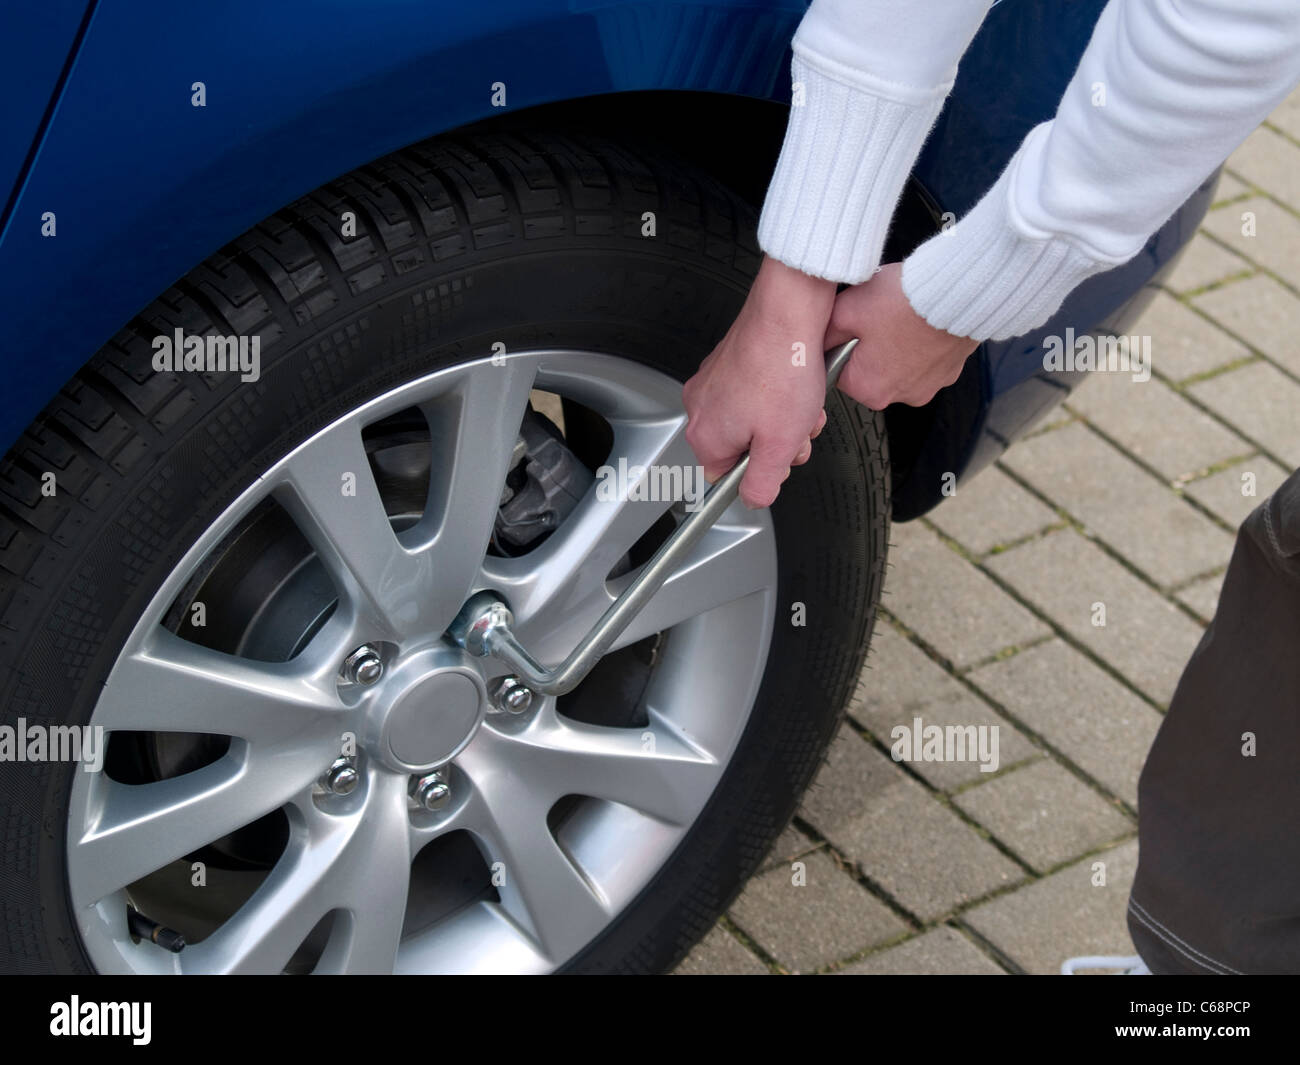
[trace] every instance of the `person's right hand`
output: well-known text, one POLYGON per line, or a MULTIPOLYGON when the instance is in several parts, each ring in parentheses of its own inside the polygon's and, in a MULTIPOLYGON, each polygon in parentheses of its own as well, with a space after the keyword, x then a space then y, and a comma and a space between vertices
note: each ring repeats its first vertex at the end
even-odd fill
POLYGON ((751 458, 740 488, 740 499, 750 508, 770 506, 793 466, 808 461, 812 441, 825 423, 824 403, 826 386, 823 342, 835 297, 836 283, 807 275, 766 256, 740 314, 718 345, 684 386, 683 399, 689 418, 686 436, 711 483, 725 474, 747 449, 751 458))

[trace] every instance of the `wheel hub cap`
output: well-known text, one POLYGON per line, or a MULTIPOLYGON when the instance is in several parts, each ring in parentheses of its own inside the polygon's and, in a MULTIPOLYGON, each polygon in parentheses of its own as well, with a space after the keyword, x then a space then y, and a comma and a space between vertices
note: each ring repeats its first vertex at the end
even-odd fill
POLYGON ((383 762, 399 772, 416 773, 427 771, 451 760, 469 744, 483 719, 486 707, 486 690, 480 675, 457 652, 434 648, 403 661, 383 681, 368 716, 371 742, 366 745, 383 762))

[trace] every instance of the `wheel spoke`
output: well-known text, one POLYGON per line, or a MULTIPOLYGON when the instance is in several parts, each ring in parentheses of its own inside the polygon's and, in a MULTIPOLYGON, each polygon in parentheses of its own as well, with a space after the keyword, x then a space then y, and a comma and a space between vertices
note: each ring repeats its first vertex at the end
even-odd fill
POLYGON ((293 663, 263 663, 228 655, 191 643, 160 628, 140 649, 119 659, 97 703, 93 722, 109 730, 167 731, 221 734, 250 740, 281 741, 290 739, 295 733, 317 731, 327 726, 328 714, 339 704, 335 693, 320 685, 293 663))
POLYGON ((420 934, 417 940, 399 957, 396 972, 407 975, 434 974, 479 975, 545 973, 552 967, 547 958, 538 952, 538 945, 514 923, 502 907, 493 902, 482 901, 465 908, 455 915, 420 934))
POLYGON ((280 470, 276 496, 325 564, 344 596, 371 630, 395 638, 429 620, 420 591, 430 580, 429 558, 406 550, 399 541, 387 515, 364 448, 359 421, 349 420, 327 429, 290 456, 280 470))
POLYGON ((497 735, 492 738, 498 760, 520 779, 530 782, 535 800, 553 801, 568 793, 618 802, 670 824, 686 825, 694 818, 717 782, 721 771, 718 762, 690 742, 666 720, 654 712, 645 729, 603 727, 564 719, 551 709, 541 712, 532 727, 516 735, 497 735))
POLYGON ((473 782, 476 793, 472 808, 467 810, 461 823, 473 834, 492 869, 503 907, 521 930, 535 941, 540 951, 558 965, 592 939, 613 916, 605 901, 569 860, 552 835, 547 822, 548 806, 523 778, 493 759, 471 760, 462 756, 461 763, 473 782))
POLYGON ((405 914, 410 872, 403 779, 387 773, 372 777, 363 810, 351 816, 311 818, 311 825, 301 827, 286 853, 254 895, 209 938, 187 951, 186 966, 207 973, 280 973, 314 927, 328 912, 338 911, 331 939, 317 966, 316 972, 390 972, 393 966, 405 914))
POLYGON ((436 578, 426 589, 428 612, 446 627, 470 593, 488 547, 503 488, 537 369, 531 360, 508 359, 498 366, 486 361, 467 368, 457 377, 456 387, 422 406, 430 428, 433 459, 431 484, 424 518, 403 540, 417 549, 436 578))
POLYGON ((705 535, 683 564, 655 595, 614 644, 611 650, 621 648, 766 587, 774 560, 773 545, 757 526, 750 525, 736 526, 717 524, 705 535))
POLYGON ((241 743, 219 761, 180 776, 141 785, 126 785, 101 776, 92 784, 92 808, 97 810, 85 832, 71 846, 69 860, 78 872, 73 878, 75 906, 88 905, 183 856, 279 808, 304 789, 327 766, 337 749, 328 733, 309 741, 303 736, 282 744, 247 747, 241 743))

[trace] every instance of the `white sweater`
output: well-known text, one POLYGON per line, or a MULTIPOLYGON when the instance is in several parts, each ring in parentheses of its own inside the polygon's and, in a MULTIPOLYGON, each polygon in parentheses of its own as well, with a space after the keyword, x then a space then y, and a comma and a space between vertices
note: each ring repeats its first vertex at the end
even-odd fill
MULTIPOLYGON (((1083 279, 1129 260, 1197 187, 1300 81, 1300 0, 1110 0, 1053 119, 1032 129, 999 179, 971 212, 915 250, 903 264, 902 287, 913 307, 934 326, 975 339, 999 339, 1023 334, 1044 322, 1083 279)), ((859 283, 878 267, 886 231, 908 173, 952 86, 957 64, 994 0, 814 0, 793 39, 794 100, 784 144, 761 214, 758 242, 767 254, 809 274, 840 282, 859 283)))

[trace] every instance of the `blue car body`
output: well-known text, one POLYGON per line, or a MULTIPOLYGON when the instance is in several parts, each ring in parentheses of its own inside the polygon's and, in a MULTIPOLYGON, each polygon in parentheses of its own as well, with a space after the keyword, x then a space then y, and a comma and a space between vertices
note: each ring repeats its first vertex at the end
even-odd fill
MULTIPOLYGON (((55 0, 43 6, 9 4, 0 11, 0 34, 9 49, 0 84, 6 106, 0 122, 0 320, 5 322, 7 385, 0 399, 0 445, 7 449, 61 387, 116 331, 178 278, 250 226, 327 181, 403 146, 507 112, 518 117, 568 102, 616 101, 604 114, 644 115, 621 102, 650 101, 676 125, 736 113, 710 134, 725 148, 730 137, 742 157, 748 120, 780 126, 789 92, 789 42, 806 0, 500 0, 484 5, 435 0, 245 0, 180 5, 166 0, 55 0), (505 87, 506 108, 492 104, 496 82, 505 87)), ((890 410, 897 518, 916 516, 938 501, 941 471, 968 475, 991 460, 1068 391, 1071 378, 1042 372, 1042 337, 1066 329, 1123 332, 1144 303, 1143 291, 1189 239, 1211 198, 1209 180, 1129 264, 1081 285, 1053 320, 1032 336, 985 345, 960 382, 927 408, 890 410)), ((1105 0, 1003 0, 993 8, 961 67, 957 85, 917 165, 913 192, 933 213, 967 211, 991 184, 1030 127, 1052 116, 1105 0)), ((754 184, 760 193, 774 156, 754 184)))

